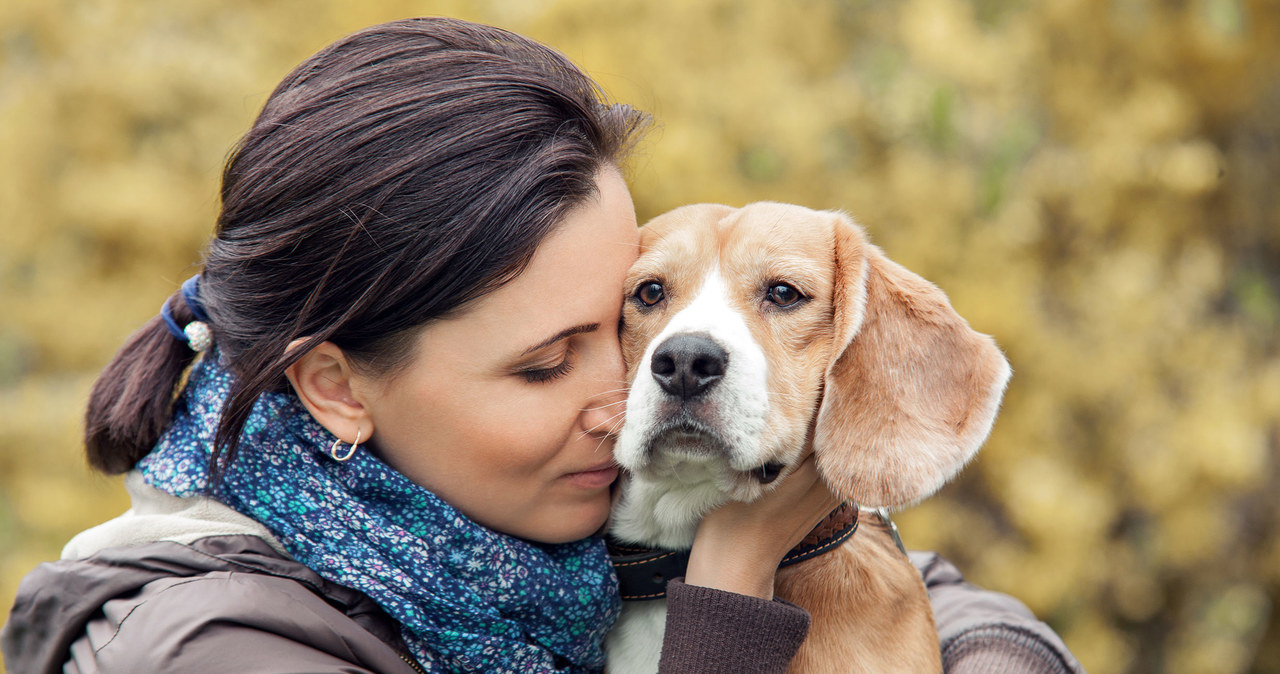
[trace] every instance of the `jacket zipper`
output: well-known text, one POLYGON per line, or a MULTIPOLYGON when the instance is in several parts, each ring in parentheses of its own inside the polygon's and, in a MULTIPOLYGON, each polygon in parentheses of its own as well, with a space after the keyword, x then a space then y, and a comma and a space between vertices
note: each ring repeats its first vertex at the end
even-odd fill
POLYGON ((397 655, 409 665, 413 670, 419 674, 426 674, 426 673, 415 660, 397 651, 397 655))

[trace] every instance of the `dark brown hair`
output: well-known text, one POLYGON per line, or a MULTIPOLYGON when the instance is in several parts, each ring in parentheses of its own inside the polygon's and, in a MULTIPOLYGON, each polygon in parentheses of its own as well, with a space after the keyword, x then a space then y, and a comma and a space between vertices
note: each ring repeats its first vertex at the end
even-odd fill
MULTIPOLYGON (((227 162, 223 176, 221 213, 204 261, 200 298, 211 320, 215 342, 238 376, 218 429, 212 465, 215 474, 234 458, 242 428, 258 396, 285 389, 284 369, 312 347, 327 339, 341 348, 359 367, 383 376, 408 360, 411 330, 456 311, 518 275, 565 214, 594 193, 596 172, 620 161, 646 117, 626 106, 606 105, 596 85, 560 53, 508 31, 452 19, 426 18, 381 24, 341 39, 302 63, 280 83, 227 162), (285 351, 299 337, 309 338, 303 348, 285 351)), ((168 421, 175 387, 194 356, 185 344, 173 338, 157 316, 132 335, 94 385, 86 414, 86 449, 91 465, 109 474, 127 471, 154 446, 168 421)), ((168 301, 179 325, 193 319, 190 309, 177 291, 168 301)))

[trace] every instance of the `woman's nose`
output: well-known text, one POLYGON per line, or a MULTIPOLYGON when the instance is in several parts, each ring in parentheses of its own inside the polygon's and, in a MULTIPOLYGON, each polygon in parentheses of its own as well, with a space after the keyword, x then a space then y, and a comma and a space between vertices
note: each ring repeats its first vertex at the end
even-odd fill
POLYGON ((592 381, 593 389, 583 409, 582 420, 585 431, 594 435, 613 435, 620 429, 624 419, 625 405, 627 393, 625 365, 622 358, 620 345, 614 342, 607 350, 599 371, 599 376, 592 381))

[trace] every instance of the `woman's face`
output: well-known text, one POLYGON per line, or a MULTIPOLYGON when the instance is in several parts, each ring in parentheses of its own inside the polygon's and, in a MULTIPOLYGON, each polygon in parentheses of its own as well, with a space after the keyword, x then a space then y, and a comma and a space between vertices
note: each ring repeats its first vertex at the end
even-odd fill
POLYGON ((586 537, 602 526, 610 506, 609 487, 618 474, 612 458, 613 430, 621 421, 625 396, 624 369, 617 336, 623 280, 638 251, 638 231, 630 195, 618 171, 609 168, 597 176, 598 194, 567 215, 557 230, 541 244, 527 268, 512 281, 477 301, 463 315, 428 325, 417 338, 411 366, 382 382, 371 382, 366 406, 374 426, 370 444, 385 462, 490 529, 539 542, 558 543, 586 537))

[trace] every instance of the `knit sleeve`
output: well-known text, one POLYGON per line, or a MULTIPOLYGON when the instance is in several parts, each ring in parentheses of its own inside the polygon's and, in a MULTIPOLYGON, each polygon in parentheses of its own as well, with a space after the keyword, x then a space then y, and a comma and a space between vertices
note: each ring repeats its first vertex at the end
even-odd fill
POLYGON ((752 672, 784 672, 807 635, 811 616, 803 609, 782 600, 768 600, 697 586, 686 585, 681 577, 670 581, 667 586, 668 609, 659 672, 741 673, 752 672))
POLYGON ((1012 597, 967 583, 956 567, 935 553, 913 552, 909 556, 924 578, 938 628, 944 669, 947 674, 992 674, 1013 673, 1052 674, 1083 674, 1084 670, 1052 628, 1037 619, 1025 605, 1012 597))

